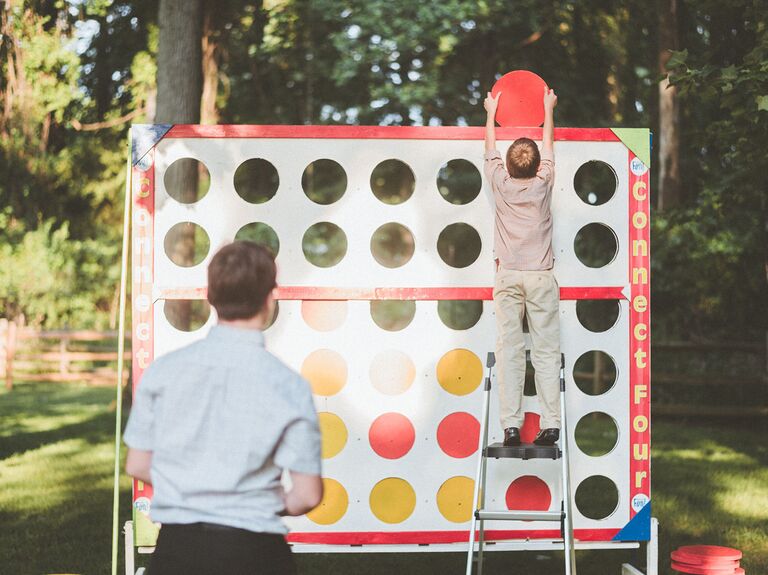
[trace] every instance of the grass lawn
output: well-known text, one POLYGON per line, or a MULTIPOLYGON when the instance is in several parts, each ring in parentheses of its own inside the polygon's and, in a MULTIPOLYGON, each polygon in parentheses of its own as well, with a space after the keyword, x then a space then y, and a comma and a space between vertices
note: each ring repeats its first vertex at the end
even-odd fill
MULTIPOLYGON (((11 392, 0 392, 0 574, 109 574, 111 549, 113 390, 69 384, 20 384, 11 392)), ((742 564, 748 574, 768 573, 768 426, 762 421, 723 424, 681 423, 657 419, 653 425, 653 514, 661 520, 660 573, 670 573, 668 559, 671 550, 682 544, 720 544, 740 548, 744 553, 742 564)), ((463 574, 464 554, 378 554, 374 555, 298 555, 300 573, 316 575, 377 574, 463 574)), ((563 569, 560 554, 490 553, 487 574, 522 573, 533 575, 560 575, 563 569)), ((621 563, 630 560, 638 565, 634 551, 578 552, 579 575, 619 575, 621 563)), ((130 481, 123 475, 121 523, 130 516, 130 481)))

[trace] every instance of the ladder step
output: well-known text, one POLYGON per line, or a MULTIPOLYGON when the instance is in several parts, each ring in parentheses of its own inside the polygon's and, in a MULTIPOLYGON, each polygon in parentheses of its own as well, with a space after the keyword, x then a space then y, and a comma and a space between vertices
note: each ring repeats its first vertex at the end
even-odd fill
POLYGON ((519 446, 505 446, 501 443, 497 442, 486 447, 485 452, 486 457, 495 458, 513 458, 526 460, 531 459, 559 459, 562 455, 561 451, 557 445, 551 446, 541 446, 533 444, 523 444, 519 446))
POLYGON ((521 521, 561 521, 565 515, 560 511, 536 511, 514 510, 503 511, 483 510, 476 510, 475 517, 479 520, 498 520, 521 521))

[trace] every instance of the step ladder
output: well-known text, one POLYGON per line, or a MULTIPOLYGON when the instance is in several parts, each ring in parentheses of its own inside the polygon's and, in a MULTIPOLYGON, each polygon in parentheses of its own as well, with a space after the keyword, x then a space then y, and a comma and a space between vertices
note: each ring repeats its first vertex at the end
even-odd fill
POLYGON ((561 353, 560 383, 561 429, 560 446, 539 446, 534 444, 506 447, 501 443, 488 444, 488 427, 492 370, 495 365, 495 354, 491 351, 486 358, 487 375, 485 381, 479 445, 479 458, 474 487, 473 506, 466 571, 466 575, 472 575, 472 569, 475 558, 475 534, 477 528, 478 534, 477 565, 476 575, 482 575, 484 543, 484 522, 489 520, 498 521, 550 521, 559 523, 562 537, 565 557, 565 575, 576 575, 576 567, 572 518, 567 426, 566 422, 565 395, 564 358, 561 353), (494 510, 485 508, 485 502, 487 471, 487 462, 489 458, 541 459, 561 460, 561 487, 562 499, 559 511, 494 510))

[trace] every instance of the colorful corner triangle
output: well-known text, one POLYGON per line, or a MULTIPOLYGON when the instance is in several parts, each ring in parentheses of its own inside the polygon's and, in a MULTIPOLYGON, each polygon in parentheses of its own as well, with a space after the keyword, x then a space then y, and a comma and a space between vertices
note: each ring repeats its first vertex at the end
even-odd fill
POLYGON ((646 128, 611 128, 612 132, 649 168, 651 164, 651 145, 650 147, 651 136, 650 131, 646 128))
POLYGON ((155 146, 173 126, 172 124, 136 124, 131 127, 132 156, 131 159, 133 167, 137 164, 145 154, 155 146))
POLYGON ((614 541, 648 541, 650 538, 651 512, 651 502, 649 501, 613 538, 614 541))

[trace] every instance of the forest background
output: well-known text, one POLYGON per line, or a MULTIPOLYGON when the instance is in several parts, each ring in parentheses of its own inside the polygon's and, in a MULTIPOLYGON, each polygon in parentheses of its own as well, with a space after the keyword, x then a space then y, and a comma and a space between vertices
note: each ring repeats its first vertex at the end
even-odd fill
POLYGON ((131 123, 340 124, 385 125, 483 125, 483 95, 506 70, 529 69, 540 74, 559 93, 558 126, 650 127, 654 134, 652 197, 653 330, 662 339, 763 341, 768 325, 767 260, 768 80, 768 3, 758 0, 514 0, 266 0, 262 2, 227 0, 5 0, 0 6, 0 316, 48 328, 112 328, 116 325, 127 131, 131 123))

